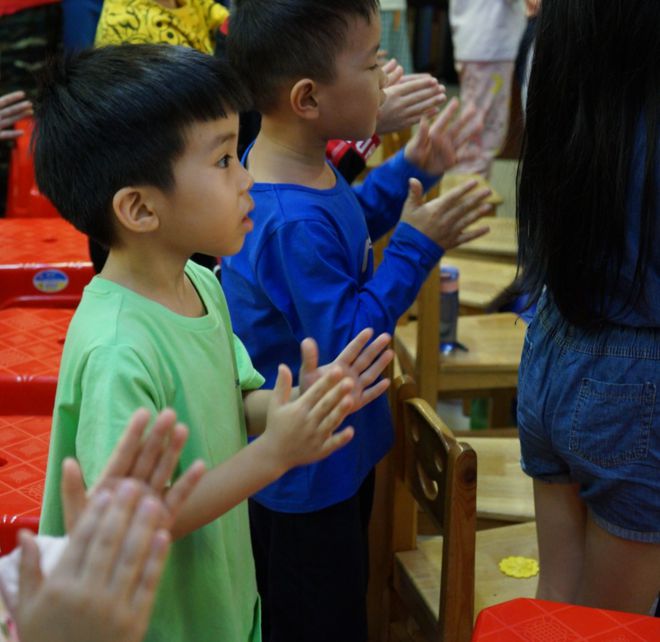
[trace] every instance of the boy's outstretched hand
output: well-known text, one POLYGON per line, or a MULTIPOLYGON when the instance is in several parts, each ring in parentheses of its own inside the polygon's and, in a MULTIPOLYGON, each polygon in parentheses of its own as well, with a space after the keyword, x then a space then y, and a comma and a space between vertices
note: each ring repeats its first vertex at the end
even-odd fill
POLYGON ((159 500, 148 495, 145 487, 131 480, 123 480, 114 493, 104 490, 94 495, 80 516, 69 542, 52 572, 46 578, 42 574, 39 549, 32 535, 25 530, 19 534, 22 549, 19 573, 19 595, 15 615, 20 639, 24 642, 87 642, 91 640, 98 642, 140 642, 146 631, 159 581, 170 545, 170 534, 159 528, 159 500))
POLYGON ((422 184, 416 179, 409 179, 409 193, 400 220, 413 226, 436 243, 446 251, 486 234, 490 229, 486 226, 466 231, 467 227, 490 212, 492 208, 483 201, 492 193, 487 189, 473 191, 477 184, 477 180, 471 180, 428 202, 424 202, 422 184))
POLYGON ((195 462, 170 486, 170 480, 178 463, 179 457, 188 436, 188 428, 183 424, 177 423, 175 411, 168 409, 159 413, 148 436, 143 438, 151 416, 147 410, 139 409, 132 416, 122 437, 115 448, 104 470, 90 491, 86 492, 79 464, 73 459, 64 459, 62 471, 62 496, 66 530, 70 532, 88 503, 88 498, 103 490, 113 490, 122 479, 129 478, 144 486, 159 501, 160 511, 160 528, 171 528, 181 507, 204 473, 205 467, 201 460, 195 462))
POLYGON ((268 460, 278 465, 280 475, 293 467, 315 462, 328 456, 349 442, 354 432, 352 426, 334 433, 351 410, 353 402, 351 393, 355 382, 349 377, 342 377, 341 367, 331 367, 309 388, 292 401, 292 375, 289 368, 282 364, 278 370, 278 376, 268 405, 266 429, 258 441, 268 452, 268 460))
POLYGON ((405 129, 419 122, 423 115, 429 116, 436 113, 440 107, 446 100, 446 89, 431 75, 427 73, 420 73, 404 75, 404 69, 392 58, 381 68, 388 78, 384 91, 386 98, 379 111, 376 134, 381 135, 405 129))
POLYGON ((301 394, 323 375, 329 368, 339 367, 343 375, 352 379, 354 383, 351 395, 353 402, 350 412, 355 412, 375 399, 386 391, 390 383, 389 379, 377 380, 395 355, 388 347, 392 337, 385 332, 369 343, 374 333, 371 328, 366 328, 355 337, 332 363, 318 367, 318 347, 314 339, 308 338, 301 343, 301 364, 299 379, 301 394))
POLYGON ((468 106, 459 115, 459 101, 454 97, 431 124, 427 117, 423 117, 418 130, 405 147, 405 158, 411 163, 428 174, 439 176, 456 164, 463 146, 476 134, 483 128, 481 113, 472 105, 468 106))

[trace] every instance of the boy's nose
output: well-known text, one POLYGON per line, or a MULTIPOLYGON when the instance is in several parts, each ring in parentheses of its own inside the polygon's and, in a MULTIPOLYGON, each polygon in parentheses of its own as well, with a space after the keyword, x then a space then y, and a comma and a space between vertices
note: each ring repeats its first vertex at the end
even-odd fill
POLYGON ((241 182, 243 191, 249 191, 254 184, 254 180, 250 173, 244 168, 243 169, 244 175, 241 182))
POLYGON ((379 87, 381 90, 384 89, 387 84, 387 76, 383 70, 381 66, 379 72, 379 87))

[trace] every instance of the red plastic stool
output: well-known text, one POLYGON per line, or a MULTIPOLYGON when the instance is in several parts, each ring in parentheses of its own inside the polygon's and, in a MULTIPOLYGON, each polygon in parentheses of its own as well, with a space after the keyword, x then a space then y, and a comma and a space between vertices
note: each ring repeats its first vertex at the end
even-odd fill
POLYGON ((17 139, 11 153, 9 168, 8 191, 6 207, 6 217, 59 217, 59 213, 49 199, 40 193, 36 183, 33 159, 30 148, 30 143, 34 126, 33 118, 20 119, 16 124, 16 128, 25 131, 23 135, 17 139))
MULTIPOLYGON (((64 341, 69 324, 74 313, 73 309, 39 308, 9 308, 0 311, 0 385, 18 381, 28 394, 54 394, 64 341)), ((4 393, 0 405, 0 412, 8 396, 4 393)))
POLYGON ((22 306, 75 307, 79 301, 84 287, 95 274, 89 256, 87 237, 78 231, 63 218, 16 219, 0 219, 0 309, 18 305, 22 306))
POLYGON ((0 556, 9 553, 16 545, 18 531, 24 527, 37 532, 46 470, 51 424, 51 415, 55 396, 53 387, 26 386, 21 380, 0 380, 0 556))
POLYGON ((471 642, 579 642, 583 641, 598 642, 648 642, 660 640, 660 618, 606 610, 583 607, 526 598, 521 598, 483 609, 478 616, 471 642))

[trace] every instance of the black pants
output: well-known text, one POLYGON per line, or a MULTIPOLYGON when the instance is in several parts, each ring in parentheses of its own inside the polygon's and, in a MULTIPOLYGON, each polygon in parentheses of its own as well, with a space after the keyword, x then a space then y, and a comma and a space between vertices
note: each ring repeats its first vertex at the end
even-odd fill
POLYGON ((368 558, 368 526, 374 494, 374 471, 367 476, 357 494, 342 503, 312 513, 292 514, 272 511, 250 500, 250 520, 258 586, 262 601, 263 642, 367 642, 366 595, 369 571, 368 558))

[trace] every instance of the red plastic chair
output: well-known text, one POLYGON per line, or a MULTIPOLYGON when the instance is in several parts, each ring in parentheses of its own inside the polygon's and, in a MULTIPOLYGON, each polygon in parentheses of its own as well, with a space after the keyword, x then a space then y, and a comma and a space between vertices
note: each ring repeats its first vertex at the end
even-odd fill
POLYGON ((648 642, 660 640, 660 618, 606 610, 583 607, 526 598, 522 598, 498 604, 482 610, 477 619, 471 642, 530 642, 545 641, 580 642, 585 641, 648 642))
MULTIPOLYGON (((9 308, 0 311, 0 387, 20 384, 19 388, 34 399, 39 395, 54 395, 64 341, 69 324, 74 313, 73 309, 32 308, 9 308)), ((10 410, 4 410, 6 404, 18 403, 16 397, 5 392, 0 398, 0 414, 8 414, 10 410)), ((47 413, 53 408, 51 403, 47 413)), ((33 410, 25 410, 34 414, 33 410)))
POLYGON ((62 218, 20 218, 8 219, 0 219, 0 310, 11 306, 76 307, 85 286, 95 274, 89 256, 87 237, 62 218))
POLYGON ((30 143, 34 126, 32 117, 20 120, 16 124, 16 128, 26 133, 17 139, 10 156, 8 190, 6 208, 6 217, 29 217, 59 217, 59 213, 54 206, 39 190, 36 183, 33 160, 30 148, 30 143))
POLYGON ((5 379, 0 378, 0 555, 8 554, 16 546, 18 531, 24 528, 37 532, 46 470, 52 411, 55 393, 55 388, 27 378, 5 379))

